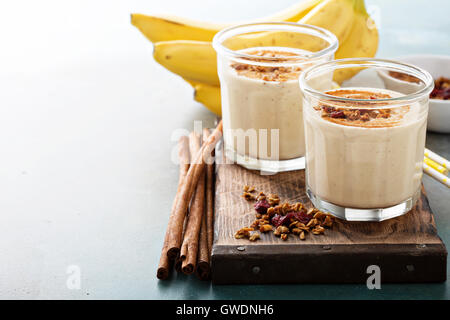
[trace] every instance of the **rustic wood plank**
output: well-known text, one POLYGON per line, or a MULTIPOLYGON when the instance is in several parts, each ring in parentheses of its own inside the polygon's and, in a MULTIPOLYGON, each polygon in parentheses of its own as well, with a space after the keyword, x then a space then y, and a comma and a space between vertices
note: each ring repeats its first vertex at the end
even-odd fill
POLYGON ((368 275, 364 272, 369 264, 378 264, 382 269, 382 281, 387 282, 425 282, 446 281, 447 250, 437 234, 435 222, 424 189, 416 207, 404 216, 380 222, 350 222, 337 220, 332 229, 319 236, 308 235, 306 241, 301 241, 297 236, 290 236, 289 241, 283 241, 269 233, 261 235, 261 240, 256 242, 234 238, 235 231, 250 224, 255 220, 253 204, 241 198, 242 188, 246 184, 266 193, 277 193, 283 201, 306 203, 308 207, 312 206, 305 193, 305 184, 304 171, 285 172, 274 175, 262 175, 257 171, 251 171, 234 164, 217 164, 216 177, 215 222, 215 232, 212 261, 213 282, 218 283, 269 283, 318 282, 325 283, 348 282, 364 282, 368 275), (308 276, 292 275, 299 266, 308 271, 308 276), (337 273, 329 266, 345 266, 337 273), (254 266, 259 272, 255 273, 254 266))
POLYGON ((367 267, 371 265, 380 266, 382 283, 407 283, 442 282, 446 280, 446 267, 447 255, 443 244, 432 244, 424 247, 408 244, 397 245, 393 244, 377 244, 373 245, 359 244, 352 247, 345 245, 324 246, 320 245, 308 245, 298 246, 290 245, 244 246, 245 251, 239 251, 236 246, 228 246, 220 245, 214 247, 212 259, 212 281, 216 284, 255 284, 292 283, 366 283, 368 276, 367 267))

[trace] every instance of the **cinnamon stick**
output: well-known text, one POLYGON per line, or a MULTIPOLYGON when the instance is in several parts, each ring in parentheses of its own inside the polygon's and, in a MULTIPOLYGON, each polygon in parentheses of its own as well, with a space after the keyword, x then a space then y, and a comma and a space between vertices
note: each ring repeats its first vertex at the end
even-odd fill
MULTIPOLYGON (((175 215, 175 209, 177 201, 177 196, 176 196, 173 202, 171 213, 166 231, 164 242, 157 272, 157 277, 162 280, 167 279, 170 273, 171 266, 173 261, 169 257, 167 253, 169 246, 169 242, 171 235, 173 231, 173 223, 176 218, 175 215)), ((179 179, 177 191, 177 195, 178 195, 181 190, 182 186, 182 182, 187 174, 189 167, 190 158, 189 147, 189 140, 187 136, 181 136, 178 143, 179 170, 179 179)))
MULTIPOLYGON (((180 252, 180 257, 182 264, 181 269, 184 274, 192 274, 196 268, 199 245, 199 238, 204 209, 205 185, 205 173, 203 169, 200 175, 200 179, 197 183, 189 211, 189 214, 187 218, 187 223, 180 252)), ((201 136, 192 131, 189 138, 189 142, 191 155, 195 155, 200 149, 200 144, 201 136)), ((195 159, 191 157, 192 163, 195 159)))
MULTIPOLYGON (((205 182, 205 210, 202 221, 199 244, 199 250, 196 273, 201 280, 209 280, 211 271, 210 264, 211 252, 212 248, 213 230, 213 199, 214 187, 213 183, 214 165, 213 163, 206 163, 205 182)), ((211 133, 206 127, 203 131, 203 140, 206 141, 211 133)))
MULTIPOLYGON (((206 208, 205 210, 206 220, 207 240, 208 244, 209 256, 211 256, 212 250, 213 239, 214 227, 214 195, 215 191, 214 180, 214 175, 215 167, 214 163, 208 164, 206 166, 206 202, 205 204, 206 208)), ((209 129, 205 128, 203 131, 203 139, 206 141, 210 134, 209 129)))
POLYGON ((202 280, 208 280, 210 276, 210 252, 208 247, 207 230, 206 217, 205 213, 202 218, 201 230, 200 231, 199 247, 198 258, 196 272, 197 276, 202 280))
POLYGON ((176 272, 180 273, 182 272, 181 268, 182 264, 182 261, 180 257, 177 257, 175 260, 174 267, 175 271, 178 271, 176 272))
MULTIPOLYGON (((181 267, 182 265, 182 261, 179 255, 178 255, 175 260, 174 267, 175 271, 178 271, 176 272, 180 273, 182 272, 181 267)), ((189 219, 185 219, 183 226, 182 238, 184 238, 185 230, 186 230, 187 220, 189 219)), ((187 217, 189 214, 190 213, 187 213, 187 217)))
POLYGON ((181 191, 177 195, 177 201, 174 216, 175 217, 172 226, 172 231, 168 240, 168 249, 167 253, 170 259, 175 259, 180 251, 182 239, 182 231, 185 215, 193 194, 200 179, 205 167, 205 163, 204 159, 208 158, 215 146, 222 136, 222 121, 220 121, 217 127, 204 143, 195 156, 195 161, 190 166, 185 178, 182 183, 181 191))

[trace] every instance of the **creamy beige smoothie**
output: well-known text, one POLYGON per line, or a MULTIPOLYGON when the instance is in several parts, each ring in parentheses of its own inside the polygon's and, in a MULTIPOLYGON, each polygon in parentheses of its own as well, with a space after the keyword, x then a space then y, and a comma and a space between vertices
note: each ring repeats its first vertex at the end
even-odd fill
POLYGON ((329 91, 328 94, 340 97, 356 99, 368 99, 367 103, 363 102, 350 104, 355 109, 348 109, 350 102, 319 102, 311 108, 305 108, 305 126, 307 150, 306 162, 308 186, 315 195, 333 204, 349 208, 384 208, 396 205, 414 196, 419 189, 422 175, 422 165, 426 131, 426 105, 406 105, 389 107, 386 102, 370 102, 371 99, 389 98, 403 96, 399 93, 382 89, 358 88, 346 88, 329 91))
POLYGON ((305 155, 305 149, 302 104, 302 97, 298 83, 298 77, 303 68, 307 68, 309 64, 298 65, 299 56, 305 55, 306 51, 281 47, 261 47, 237 51, 255 56, 277 58, 276 63, 287 63, 291 58, 296 58, 296 64, 279 66, 275 64, 273 66, 255 65, 250 62, 259 61, 256 57, 247 64, 242 62, 229 62, 223 69, 221 76, 223 103, 229 107, 223 109, 225 137, 225 144, 239 154, 259 159, 273 159, 272 149, 278 151, 279 160, 294 159, 305 155), (261 139, 262 129, 267 130, 267 140, 261 139), (272 137, 271 129, 278 129, 280 135, 272 137), (249 146, 250 139, 256 139, 256 148, 249 146), (239 139, 246 142, 239 144, 239 139), (257 134, 253 137, 252 132, 257 134))

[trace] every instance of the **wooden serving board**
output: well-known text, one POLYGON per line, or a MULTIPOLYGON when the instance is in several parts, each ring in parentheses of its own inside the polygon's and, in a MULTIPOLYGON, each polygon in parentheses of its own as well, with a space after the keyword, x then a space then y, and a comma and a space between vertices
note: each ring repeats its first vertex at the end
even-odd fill
POLYGON ((245 239, 235 239, 234 235, 237 230, 251 224, 255 219, 255 213, 252 202, 245 201, 241 196, 243 185, 253 186, 260 191, 279 194, 281 201, 300 202, 312 206, 305 193, 304 170, 261 176, 258 171, 251 171, 234 164, 216 164, 215 231, 212 258, 212 282, 218 284, 310 283, 365 283, 370 275, 366 272, 369 265, 380 266, 382 283, 397 282, 441 282, 446 280, 447 260, 447 251, 443 242, 437 234, 435 223, 424 189, 416 207, 407 214, 400 217, 380 222, 350 222, 339 220, 335 222, 332 230, 327 230, 325 235, 316 236, 308 234, 306 240, 302 241, 296 236, 290 235, 288 241, 283 241, 271 233, 261 234, 261 240, 251 242, 245 239))

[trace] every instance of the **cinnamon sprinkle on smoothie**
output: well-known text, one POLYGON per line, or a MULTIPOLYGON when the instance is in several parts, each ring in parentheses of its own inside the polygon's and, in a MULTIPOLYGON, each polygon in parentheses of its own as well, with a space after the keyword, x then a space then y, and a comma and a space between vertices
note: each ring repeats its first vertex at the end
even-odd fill
MULTIPOLYGON (((255 79, 258 79, 266 81, 276 81, 281 82, 298 79, 299 75, 302 70, 299 66, 292 67, 278 66, 263 66, 241 63, 234 63, 230 66, 235 69, 239 75, 255 79)), ((255 58, 242 58, 250 61, 261 62, 267 62, 266 58, 274 58, 274 63, 283 63, 292 60, 298 61, 300 57, 299 55, 293 52, 277 50, 268 50, 259 49, 245 52, 247 54, 255 56, 255 58), (256 58, 261 56, 261 59, 256 58)))
POLYGON ((327 101, 314 108, 321 111, 321 115, 323 119, 342 125, 351 126, 376 128, 389 127, 398 125, 405 115, 409 110, 408 106, 392 109, 384 107, 388 105, 388 102, 371 101, 371 100, 392 98, 392 96, 386 93, 349 89, 340 89, 336 90, 328 91, 326 93, 333 96, 354 99, 367 99, 367 101, 361 102, 335 102, 327 101), (352 104, 355 108, 348 109, 352 104))

